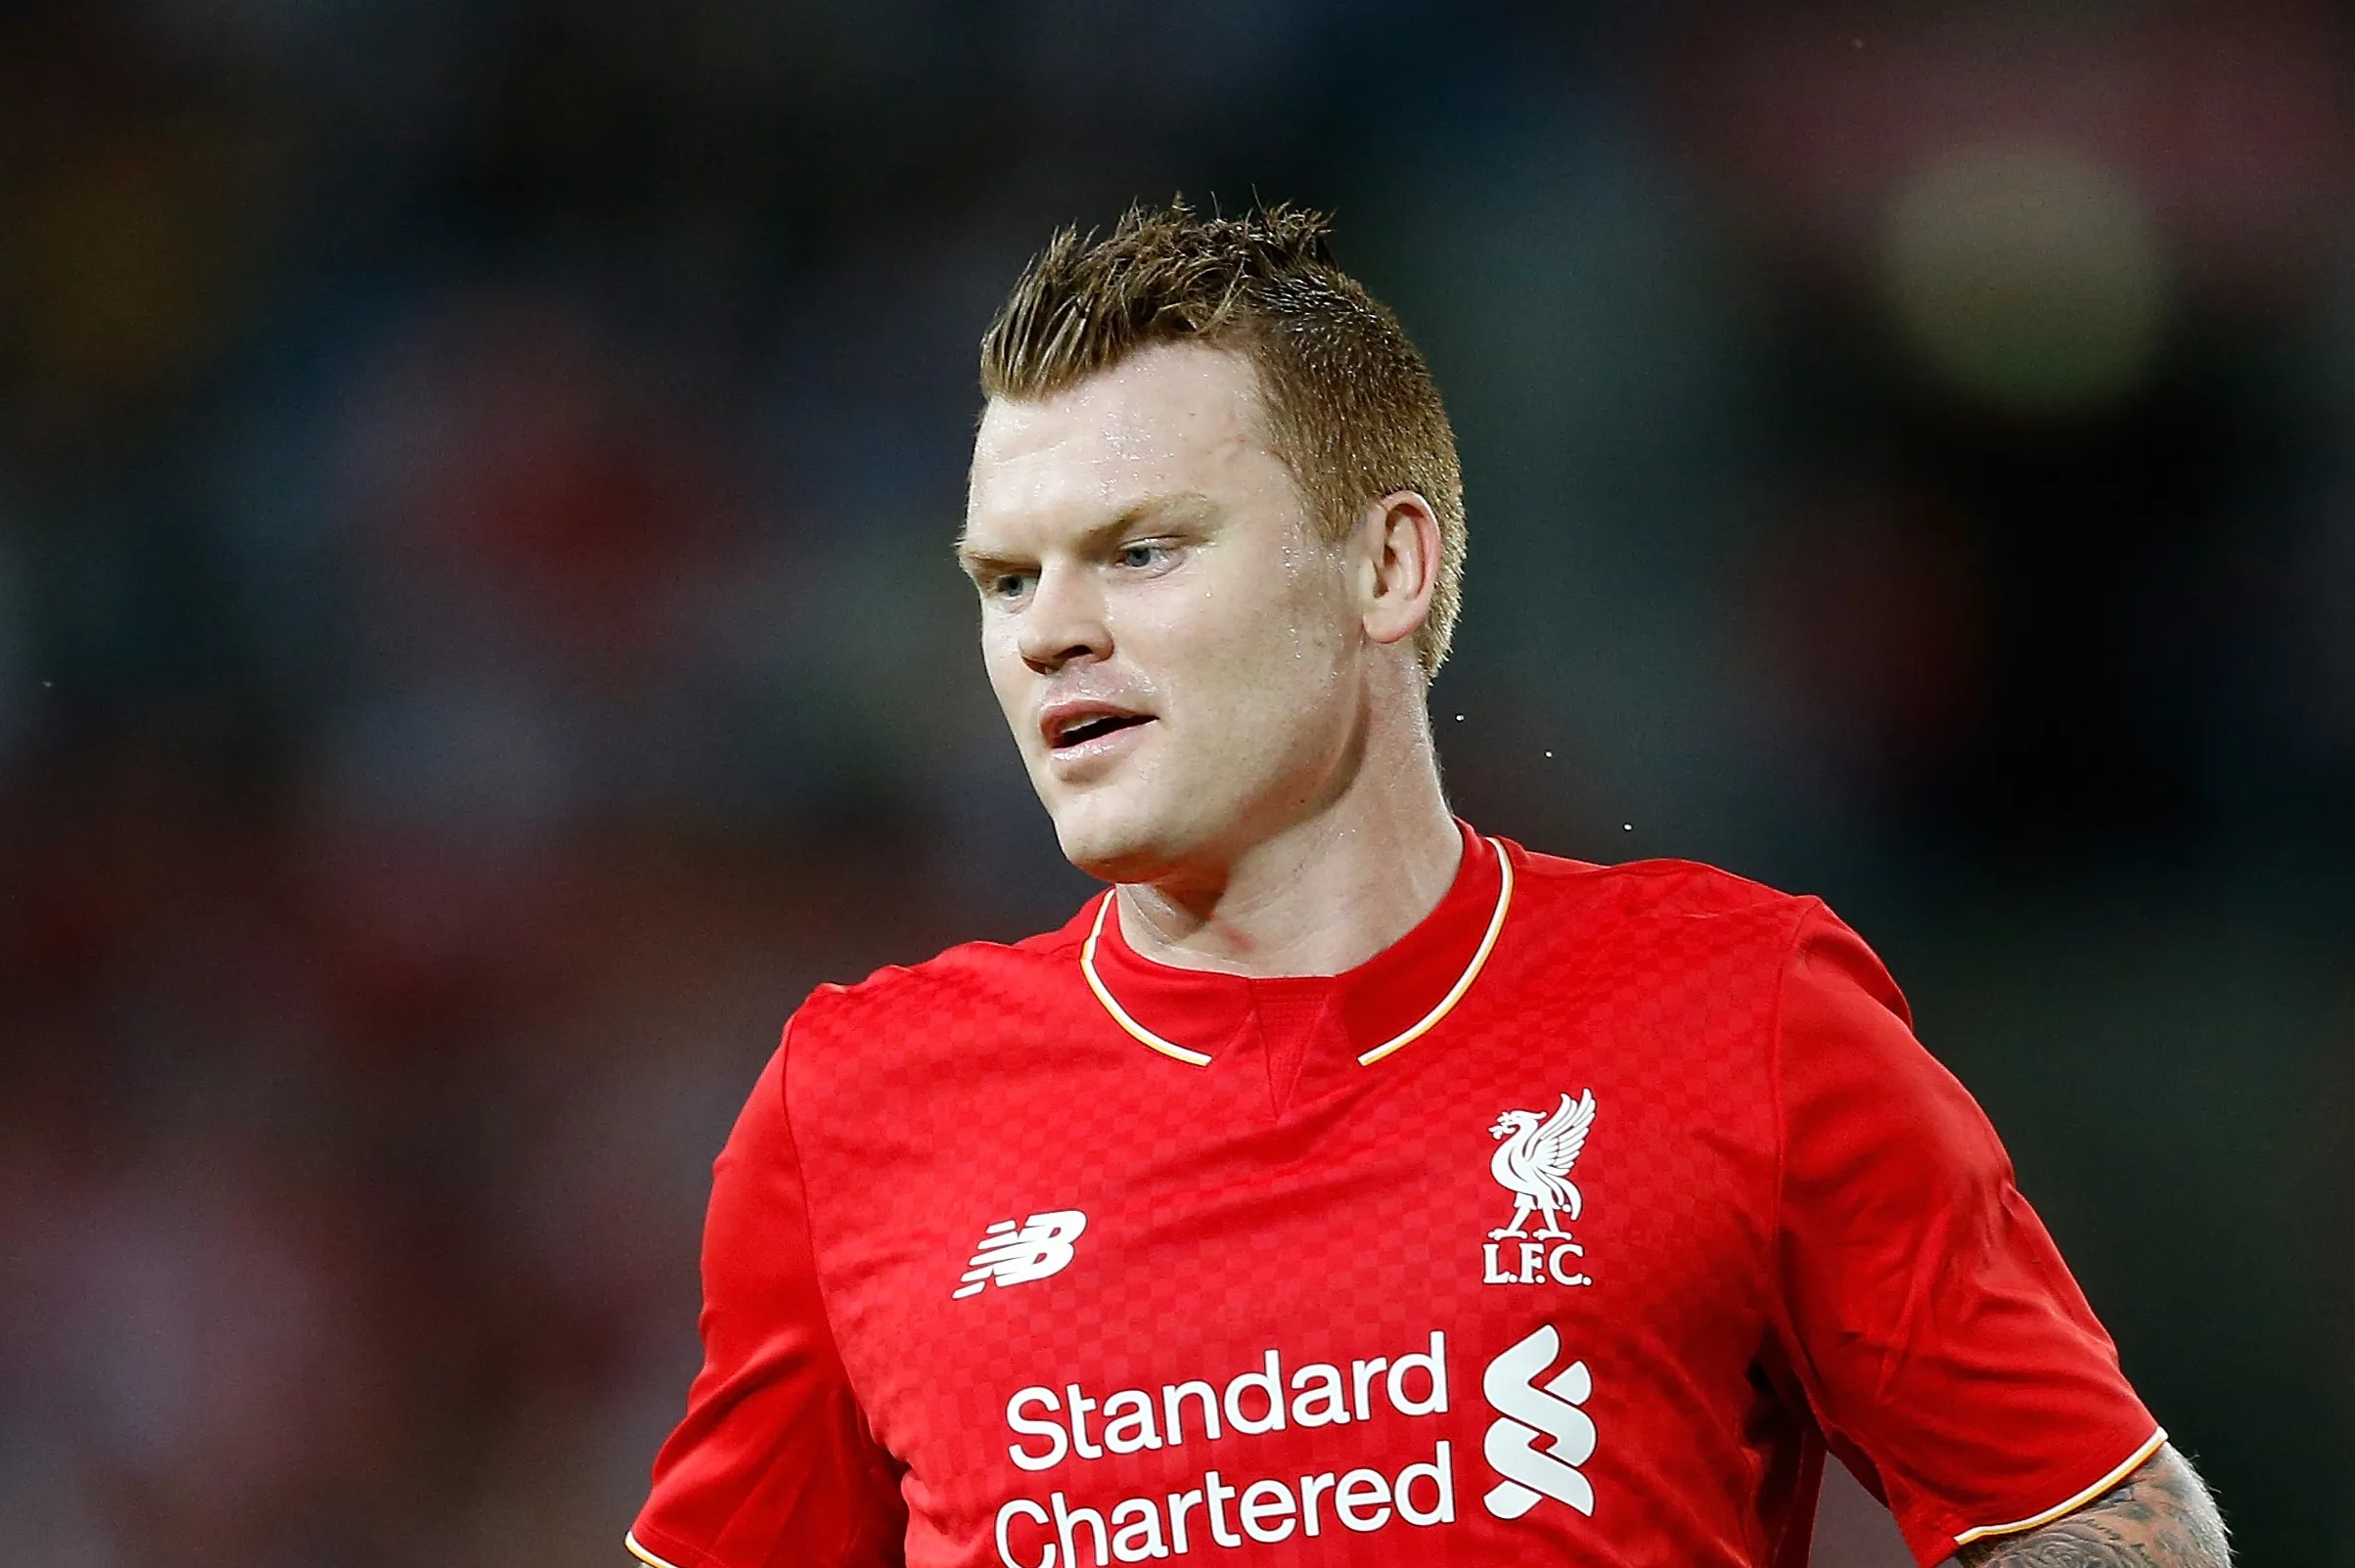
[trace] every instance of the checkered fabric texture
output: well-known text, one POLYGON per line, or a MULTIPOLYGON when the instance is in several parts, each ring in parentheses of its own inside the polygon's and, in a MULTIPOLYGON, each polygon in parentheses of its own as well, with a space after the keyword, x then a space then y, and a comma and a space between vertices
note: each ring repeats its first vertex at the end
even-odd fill
MULTIPOLYGON (((1457 888, 1417 933, 1350 976, 1258 982, 1163 970, 1137 1021, 1214 1058, 1205 1068, 1158 1054, 1116 1024, 1085 984, 1077 958, 1096 909, 1019 946, 974 945, 813 996, 796 1015, 718 1166, 705 1264, 705 1364, 632 1538, 642 1554, 683 1568, 902 1562, 931 1568, 1212 1559, 1274 1564, 1801 1564, 1827 1439, 1887 1498, 1925 1563, 1947 1555, 1964 1529, 2033 1516, 2117 1466, 2154 1430, 1973 1102, 1912 1038, 1899 993, 1862 943, 1818 905, 1684 862, 1593 867, 1506 846, 1516 884, 1499 941, 1463 999, 1428 1034, 1368 1067, 1348 1020, 1429 1008, 1470 961, 1496 901, 1494 855, 1469 854, 1457 888), (1427 1354, 1443 1337, 1445 1410, 1420 1367, 1394 1402, 1379 1370, 1360 1418, 1205 1434, 1193 1399, 1174 1442, 1164 1390, 1197 1380, 1221 1393, 1275 1354, 1288 1400, 1329 1367, 1427 1354), (1546 1116, 1590 1092, 1596 1113, 1567 1178, 1583 1201, 1560 1238, 1506 1235, 1517 1196, 1491 1169, 1504 1112, 1546 1116), (959 1294, 993 1224, 1074 1210, 1086 1220, 1060 1268, 959 1294), (1157 1446, 1110 1451, 1103 1403, 1124 1389, 1150 1402, 1157 1446), (1483 1388, 1492 1362, 1559 1344, 1517 1403, 1483 1388)), ((1239 1408, 1256 1425, 1268 1402, 1246 1383, 1239 1408)))

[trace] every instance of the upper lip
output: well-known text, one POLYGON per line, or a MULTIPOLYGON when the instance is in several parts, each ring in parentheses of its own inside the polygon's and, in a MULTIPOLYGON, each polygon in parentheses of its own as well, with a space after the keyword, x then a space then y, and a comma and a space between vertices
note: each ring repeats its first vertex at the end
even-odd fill
POLYGON ((1064 744, 1070 732, 1093 721, 1104 720, 1146 720, 1155 716, 1140 710, 1098 698, 1072 697, 1049 703, 1040 711, 1039 728, 1047 745, 1052 748, 1064 744))

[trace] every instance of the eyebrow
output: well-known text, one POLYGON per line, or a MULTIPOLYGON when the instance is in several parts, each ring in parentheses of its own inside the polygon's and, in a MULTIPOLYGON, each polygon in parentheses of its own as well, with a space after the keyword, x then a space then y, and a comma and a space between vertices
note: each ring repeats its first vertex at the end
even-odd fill
MULTIPOLYGON (((1140 523, 1158 517, 1178 518, 1218 513, 1220 505, 1208 495, 1198 491, 1178 491, 1145 496, 1133 501, 1111 516, 1084 531, 1079 542, 1084 546, 1097 545, 1131 530, 1140 523)), ((972 550, 967 536, 961 533, 954 550, 958 560, 969 575, 978 577, 998 569, 1022 564, 1027 558, 1005 557, 972 550)))

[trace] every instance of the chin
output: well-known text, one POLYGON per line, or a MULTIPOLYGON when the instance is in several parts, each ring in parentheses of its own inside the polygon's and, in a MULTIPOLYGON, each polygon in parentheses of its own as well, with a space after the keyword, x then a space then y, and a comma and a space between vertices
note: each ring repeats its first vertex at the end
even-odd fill
POLYGON ((1102 798, 1066 802, 1051 811, 1061 850, 1076 869, 1103 881, 1131 883, 1155 880, 1177 862, 1175 824, 1157 820, 1152 811, 1102 798))

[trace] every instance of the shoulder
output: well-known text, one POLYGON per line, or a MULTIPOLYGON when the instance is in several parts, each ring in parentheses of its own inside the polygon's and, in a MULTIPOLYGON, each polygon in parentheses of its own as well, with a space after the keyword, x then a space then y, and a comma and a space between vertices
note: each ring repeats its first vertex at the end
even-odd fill
POLYGON ((1602 866, 1515 848, 1511 851, 1518 882, 1515 898, 1522 960, 1559 984, 1583 976, 1618 990, 1715 999, 1709 1004, 1771 1019, 1788 979, 1830 933, 1863 951, 1818 897, 1789 892, 1695 860, 1659 859, 1602 866))
POLYGON ((1683 859, 1651 859, 1613 865, 1591 863, 1531 851, 1517 844, 1508 844, 1514 869, 1533 908, 1562 919, 1674 927, 1719 924, 1790 934, 1811 916, 1827 918, 1822 902, 1811 895, 1789 893, 1707 864, 1683 859))
POLYGON ((1671 858, 1600 866, 1515 848, 1516 866, 1531 889, 1540 926, 1589 943, 1603 936, 1629 944, 1674 952, 1689 963, 1714 961, 1772 977, 1779 990, 1789 979, 1800 989, 1853 993, 1910 1024, 1912 1014, 1902 992, 1869 945, 1816 895, 1789 893, 1703 863, 1671 858))
POLYGON ((1533 891, 1539 928, 1579 943, 1616 944, 1619 954, 1650 952, 1663 967, 1682 972, 1704 969, 1713 983, 1748 975, 1771 988, 1777 1013, 1828 1021, 1827 1036, 1844 1040, 1859 1027, 1879 1028, 1884 1014, 1909 1032, 1914 1019, 1909 1002, 1875 951, 1816 895, 1789 893, 1699 862, 1666 859, 1601 866, 1527 852, 1517 848, 1516 863, 1533 891))
POLYGON ((820 984, 800 1006, 788 1027, 788 1043, 797 1058, 821 1048, 820 1042, 904 1040, 910 1027, 958 1030, 1043 1005, 1072 985, 1078 952, 1088 936, 1099 900, 1091 899, 1060 927, 1013 942, 975 941, 960 944, 918 963, 884 965, 857 982, 820 984))

